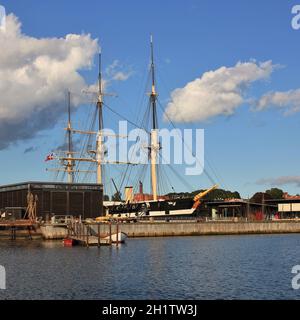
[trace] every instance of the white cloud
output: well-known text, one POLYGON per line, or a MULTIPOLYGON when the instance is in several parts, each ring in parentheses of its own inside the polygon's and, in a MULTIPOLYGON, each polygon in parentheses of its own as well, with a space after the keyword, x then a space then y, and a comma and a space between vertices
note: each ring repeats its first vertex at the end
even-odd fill
POLYGON ((118 81, 125 81, 129 78, 131 74, 130 73, 126 73, 121 71, 119 71, 115 73, 112 79, 118 81))
MULTIPOLYGON (((97 40, 91 39, 90 35, 67 34, 64 38, 45 38, 39 39, 27 36, 21 32, 21 23, 13 14, 6 16, 6 30, 0 30, 0 42, 1 46, 0 53, 0 149, 6 147, 12 142, 33 137, 36 132, 53 126, 59 117, 65 110, 65 94, 68 89, 78 94, 87 85, 78 70, 91 67, 93 62, 93 58, 98 49, 97 40)), ((79 104, 79 96, 75 97, 73 103, 79 104)))
POLYGON ((252 83, 259 80, 268 78, 275 68, 271 61, 257 63, 253 61, 243 63, 239 62, 233 67, 222 67, 214 71, 210 71, 205 73, 200 77, 189 83, 182 88, 174 90, 171 94, 171 100, 167 105, 165 117, 169 118, 176 122, 187 122, 204 121, 210 118, 220 115, 232 115, 239 106, 245 102, 245 89, 252 83))
POLYGON ((108 77, 108 81, 114 80, 115 81, 125 81, 132 75, 132 71, 127 71, 121 70, 125 68, 124 67, 119 61, 120 60, 114 60, 113 63, 106 68, 106 73, 108 77))
POLYGON ((257 102, 255 106, 255 110, 257 111, 261 111, 266 109, 270 107, 275 107, 284 111, 284 114, 289 115, 300 111, 300 89, 295 89, 297 90, 292 90, 284 92, 270 92, 261 97, 257 102))
POLYGON ((300 176, 281 176, 283 177, 271 178, 262 179, 256 182, 258 183, 256 184, 265 185, 267 184, 273 186, 292 185, 290 184, 300 187, 300 176))

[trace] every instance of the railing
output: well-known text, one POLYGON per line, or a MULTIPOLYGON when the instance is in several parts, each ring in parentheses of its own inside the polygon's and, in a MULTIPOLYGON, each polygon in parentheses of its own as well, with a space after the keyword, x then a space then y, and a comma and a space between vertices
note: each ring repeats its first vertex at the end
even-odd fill
POLYGON ((51 219, 51 223, 54 224, 67 224, 75 219, 74 218, 72 215, 54 215, 51 219))
POLYGON ((68 238, 84 243, 86 246, 93 245, 98 245, 99 247, 102 245, 110 245, 114 242, 118 246, 121 241, 118 236, 120 229, 119 223, 109 223, 108 234, 106 230, 106 232, 101 233, 101 226, 107 226, 107 224, 100 223, 96 222, 92 222, 86 223, 83 221, 78 221, 73 219, 68 222, 67 226, 68 232, 68 238), (113 229, 112 225, 116 231, 116 240, 113 241, 112 238, 113 233, 112 232, 113 229))
POLYGON ((89 238, 91 235, 91 230, 86 225, 81 222, 73 220, 72 220, 67 223, 68 233, 68 237, 72 238, 76 238, 79 240, 86 241, 88 244, 89 242, 89 238))

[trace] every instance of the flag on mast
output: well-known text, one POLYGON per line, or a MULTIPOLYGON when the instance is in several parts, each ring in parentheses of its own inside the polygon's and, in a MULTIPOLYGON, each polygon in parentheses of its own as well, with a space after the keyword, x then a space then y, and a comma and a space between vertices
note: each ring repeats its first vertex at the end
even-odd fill
POLYGON ((45 161, 45 162, 49 161, 54 160, 54 154, 52 153, 48 155, 47 154, 45 161))

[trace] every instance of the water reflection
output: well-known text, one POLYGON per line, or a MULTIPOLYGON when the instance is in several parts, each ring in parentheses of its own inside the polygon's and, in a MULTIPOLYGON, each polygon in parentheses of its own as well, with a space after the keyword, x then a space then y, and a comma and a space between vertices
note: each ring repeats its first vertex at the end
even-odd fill
POLYGON ((0 264, 6 266, 7 278, 7 290, 0 292, 0 299, 194 299, 300 299, 300 292, 291 289, 291 268, 300 262, 299 252, 300 244, 300 235, 254 235, 252 236, 219 236, 129 239, 125 245, 98 248, 64 247, 61 241, 41 242, 37 241, 0 243, 0 264))

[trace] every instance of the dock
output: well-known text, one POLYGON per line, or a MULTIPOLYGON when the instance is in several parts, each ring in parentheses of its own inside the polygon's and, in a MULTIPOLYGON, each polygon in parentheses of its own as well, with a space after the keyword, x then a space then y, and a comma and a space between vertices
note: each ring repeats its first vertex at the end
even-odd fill
POLYGON ((37 233, 37 225, 35 221, 27 219, 23 219, 19 220, 0 220, 0 227, 1 229, 0 236, 5 236, 3 237, 8 238, 11 240, 15 240, 20 237, 24 238, 24 237, 30 240, 31 240, 36 236, 40 237, 41 235, 37 233))
POLYGON ((83 237, 79 237, 73 236, 69 238, 71 239, 76 242, 76 243, 80 245, 89 247, 90 246, 96 246, 111 245, 110 241, 105 239, 100 239, 100 243, 99 240, 99 238, 95 236, 83 237))
POLYGON ((93 223, 89 223, 78 221, 70 221, 67 225, 68 234, 67 238, 76 244, 88 247, 91 246, 108 246, 114 244, 115 242, 117 246, 121 243, 121 239, 114 241, 112 239, 113 231, 114 229, 116 233, 120 232, 120 228, 119 223, 114 223, 116 224, 109 223, 109 225, 97 222, 93 223), (105 230, 103 230, 104 228, 105 225, 105 230))

